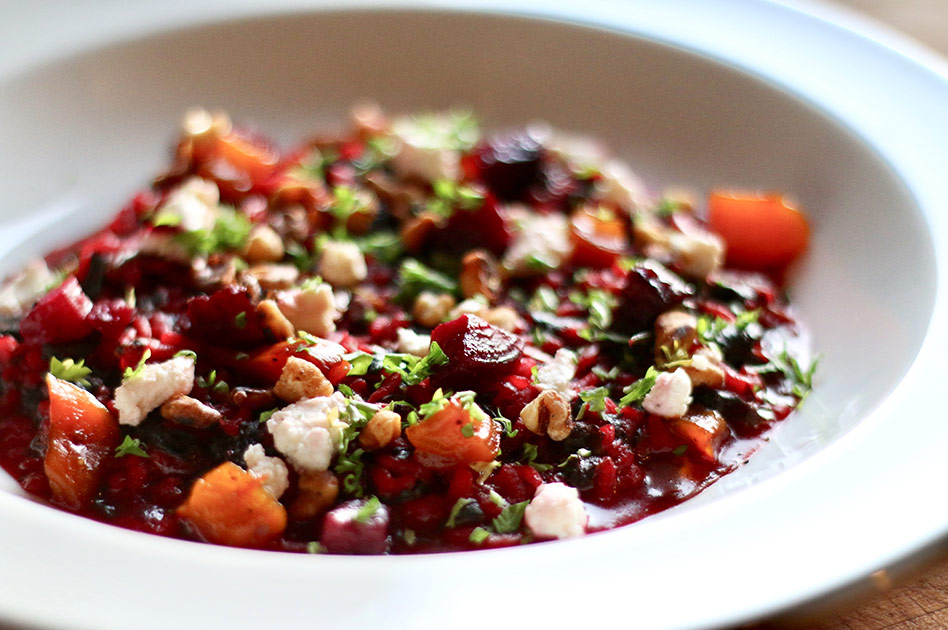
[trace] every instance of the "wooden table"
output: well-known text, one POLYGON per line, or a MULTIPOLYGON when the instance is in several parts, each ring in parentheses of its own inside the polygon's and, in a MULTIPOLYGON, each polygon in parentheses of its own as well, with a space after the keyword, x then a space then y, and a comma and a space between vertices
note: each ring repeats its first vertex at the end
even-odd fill
MULTIPOLYGON (((821 610, 794 611, 775 620, 746 627, 755 630, 782 630, 797 629, 820 630, 948 630, 948 550, 940 550, 920 559, 914 570, 904 575, 879 572, 870 578, 858 598, 828 604, 821 610)), ((846 6, 899 30, 942 54, 948 55, 948 0, 823 0, 828 3, 846 6)))

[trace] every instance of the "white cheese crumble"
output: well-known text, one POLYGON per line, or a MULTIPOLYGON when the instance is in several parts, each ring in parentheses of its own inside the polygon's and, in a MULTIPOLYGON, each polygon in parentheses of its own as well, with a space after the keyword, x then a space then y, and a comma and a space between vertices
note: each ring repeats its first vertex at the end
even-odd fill
POLYGON ((653 386, 642 402, 643 409, 652 414, 672 418, 681 417, 685 415, 691 402, 692 384, 687 372, 681 367, 672 372, 663 372, 658 375, 653 386))
POLYGON ((345 411, 346 401, 341 393, 337 392, 330 396, 310 398, 288 406, 274 413, 267 421, 267 429, 273 437, 276 449, 285 455, 298 472, 327 470, 341 442, 342 432, 348 427, 347 423, 339 419, 341 413, 345 411))
POLYGON ((143 365, 139 371, 127 379, 115 390, 114 397, 115 406, 119 413, 119 424, 137 426, 152 411, 174 396, 188 394, 192 390, 195 374, 195 363, 191 357, 181 356, 163 362, 143 365))
POLYGON ((323 283, 315 287, 303 289, 293 289, 281 291, 277 294, 276 301, 280 310, 296 329, 310 333, 319 337, 323 337, 336 330, 334 320, 342 315, 336 307, 336 298, 329 284, 323 283))
POLYGON ((634 208, 648 204, 648 195, 646 186, 624 161, 614 160, 605 161, 600 170, 602 177, 600 184, 604 199, 626 208, 634 208))
POLYGON ((553 390, 572 398, 576 394, 569 385, 575 376, 577 364, 577 357, 574 352, 563 347, 557 351, 551 360, 538 366, 535 381, 537 386, 543 390, 553 390))
POLYGON ((568 258, 572 251, 572 247, 569 236, 569 220, 565 215, 558 213, 543 215, 530 213, 524 215, 520 221, 512 242, 503 258, 503 266, 510 272, 516 274, 527 274, 541 272, 546 268, 557 268, 568 258))
POLYGON ((31 306, 37 300, 45 294, 47 287, 54 282, 55 277, 46 264, 41 258, 30 263, 21 273, 5 282, 0 289, 0 313, 18 315, 31 306))
MULTIPOLYGON (((392 123, 392 132, 398 143, 398 148, 392 162, 396 171, 403 176, 419 178, 431 182, 441 179, 457 180, 459 176, 461 154, 457 134, 456 121, 449 115, 426 117, 423 121, 416 118, 399 118, 392 123)), ((466 142, 474 142, 477 138, 467 138, 466 142)))
POLYGON ((329 241, 324 244, 320 258, 318 268, 319 274, 324 280, 337 287, 351 287, 356 285, 367 277, 367 267, 364 256, 357 244, 353 242, 329 241))
POLYGON ((669 238, 669 248, 683 274, 690 277, 702 279, 723 266, 725 255, 725 245, 723 240, 715 234, 702 230, 690 230, 686 232, 673 232, 669 238))
POLYGON ((428 353, 431 340, 429 335, 424 335, 417 333, 409 328, 402 328, 397 331, 397 348, 399 352, 405 353, 421 357, 425 357, 428 353))
POLYGON ((186 231, 192 231, 202 229, 209 230, 213 228, 217 218, 220 199, 219 189, 215 183, 198 177, 193 177, 185 181, 182 185, 169 195, 168 199, 156 210, 156 217, 166 216, 178 219, 177 226, 186 231))
POLYGON ((524 520, 531 531, 539 538, 569 538, 583 535, 588 521, 588 515, 576 489, 560 482, 541 484, 537 489, 534 497, 525 509, 524 520))
POLYGON ((246 449, 243 456, 249 472, 262 481, 263 488, 278 500, 289 487, 288 468, 281 458, 266 456, 263 446, 259 444, 253 444, 246 449))

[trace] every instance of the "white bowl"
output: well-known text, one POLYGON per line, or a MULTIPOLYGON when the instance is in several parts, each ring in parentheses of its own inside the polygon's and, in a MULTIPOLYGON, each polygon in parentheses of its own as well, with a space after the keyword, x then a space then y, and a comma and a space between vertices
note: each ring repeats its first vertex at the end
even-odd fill
POLYGON ((895 37, 815 5, 791 6, 762 2, 542 2, 361 2, 348 10, 301 2, 117 3, 94 4, 81 19, 48 18, 73 8, 67 1, 11 11, 0 35, 16 44, 0 62, 0 211, 2 272, 98 227, 164 164, 181 112, 195 104, 221 108, 285 141, 342 120, 350 104, 368 96, 396 112, 471 105, 490 127, 540 120, 607 140, 648 182, 705 188, 720 185, 789 191, 808 210, 814 230, 813 250, 794 276, 794 295, 822 356, 814 393, 749 464, 681 507, 628 527, 575 540, 503 550, 415 557, 298 556, 221 548, 136 534, 62 513, 24 498, 10 478, 0 479, 0 536, 4 571, 0 572, 0 620, 53 628, 235 628, 308 624, 414 628, 631 624, 643 628, 707 628, 757 619, 852 585, 930 545, 948 533, 948 502, 938 497, 948 425, 937 416, 945 350, 948 232, 943 167, 948 139, 948 73, 941 62, 895 37), (28 38, 40 24, 46 37, 28 38))

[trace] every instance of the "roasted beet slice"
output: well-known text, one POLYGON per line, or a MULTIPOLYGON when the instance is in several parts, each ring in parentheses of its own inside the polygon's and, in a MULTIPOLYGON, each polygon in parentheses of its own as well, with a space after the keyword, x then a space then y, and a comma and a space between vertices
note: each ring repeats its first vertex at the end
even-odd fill
POLYGON ((497 135, 475 149, 476 163, 481 178, 500 199, 507 201, 520 200, 540 175, 542 148, 540 143, 527 131, 497 135))
POLYGON ((246 288, 230 285, 208 296, 197 296, 190 301, 187 310, 187 315, 190 323, 187 330, 190 336, 230 347, 253 347, 263 342, 265 338, 263 328, 246 288))
POLYGON ((449 359, 449 363, 431 378, 440 386, 469 389, 481 387, 513 371, 522 353, 523 343, 519 337, 490 324, 475 315, 463 315, 458 318, 437 326, 432 332, 432 341, 437 342, 449 359))
POLYGON ((680 304, 693 293, 693 289, 679 277, 657 262, 646 261, 638 264, 630 270, 621 294, 620 303, 616 310, 614 327, 621 332, 632 334, 649 329, 660 314, 680 304))
POLYGON ((448 250, 462 252, 477 248, 485 248, 497 255, 502 254, 511 241, 513 233, 510 223, 494 197, 488 196, 478 210, 456 210, 442 232, 444 241, 450 244, 448 250))
POLYGON ((79 340, 92 332, 92 326, 86 321, 86 317, 92 309, 93 305, 91 301, 85 294, 74 276, 68 276, 62 284, 41 298, 21 322, 20 331, 26 341, 32 343, 64 343, 79 340))

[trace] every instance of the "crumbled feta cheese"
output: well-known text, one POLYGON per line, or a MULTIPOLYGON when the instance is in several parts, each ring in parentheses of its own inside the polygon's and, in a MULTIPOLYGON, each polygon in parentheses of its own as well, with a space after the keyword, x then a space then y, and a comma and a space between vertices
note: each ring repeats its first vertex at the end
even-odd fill
POLYGON ((524 520, 531 531, 539 538, 566 538, 584 535, 588 519, 583 502, 580 500, 578 491, 574 488, 558 482, 541 484, 537 489, 534 497, 525 509, 524 520))
POLYGON ((542 271, 546 268, 557 268, 568 258, 572 250, 569 234, 569 220, 565 215, 558 213, 543 215, 530 213, 525 215, 520 221, 512 242, 503 259, 503 266, 510 272, 516 274, 528 274, 542 271))
POLYGON ((288 406, 274 413, 267 421, 267 429, 273 437, 275 448, 285 455, 298 472, 327 470, 341 442, 342 431, 349 427, 347 423, 339 419, 341 413, 345 411, 346 401, 341 393, 337 392, 330 396, 310 398, 288 406))
POLYGON ((605 200, 626 208, 635 208, 648 204, 648 193, 644 184, 625 162, 617 160, 608 160, 602 166, 600 171, 602 178, 600 182, 603 196, 605 200))
POLYGON ((647 412, 657 415, 670 418, 683 416, 687 411, 691 401, 692 384, 686 370, 679 368, 672 372, 663 372, 658 375, 653 386, 642 402, 642 406, 647 412))
POLYGON ((180 356, 160 363, 146 364, 135 374, 127 379, 114 391, 114 404, 119 413, 119 424, 137 426, 152 411, 174 396, 189 394, 193 386, 195 365, 193 358, 185 356, 180 356))
POLYGON ((156 210, 156 216, 165 216, 176 217, 178 221, 177 226, 186 231, 192 231, 202 229, 209 230, 213 228, 217 218, 220 199, 218 187, 215 183, 198 177, 192 177, 171 193, 166 201, 156 210))
POLYGON ((473 130, 459 130, 455 119, 450 115, 427 117, 422 120, 415 118, 399 118, 392 123, 392 132, 399 146, 392 163, 396 171, 403 176, 415 177, 431 182, 441 179, 457 180, 460 173, 461 148, 476 141, 476 137, 458 138, 459 134, 467 136, 477 132, 473 130))
POLYGON ((318 268, 320 276, 335 287, 351 287, 356 285, 367 277, 367 266, 362 252, 355 242, 329 241, 323 245, 318 268))
POLYGON ((28 308, 45 293, 47 287, 54 282, 55 277, 46 264, 41 258, 30 263, 21 273, 5 282, 0 289, 0 313, 18 315, 28 308))
POLYGON ((329 284, 322 283, 315 287, 310 287, 303 289, 293 289, 279 292, 276 299, 279 309, 297 330, 304 331, 322 338, 336 329, 334 321, 342 314, 337 310, 335 296, 329 284))
POLYGON ((429 335, 424 335, 417 333, 409 328, 402 328, 397 331, 398 338, 397 341, 397 349, 401 352, 421 357, 425 357, 428 352, 431 340, 429 335))
POLYGON ((253 444, 247 448, 243 455, 246 464, 249 472, 261 480, 264 488, 275 498, 279 499, 289 486, 288 469, 285 463, 280 458, 266 456, 263 446, 259 444, 253 444))
POLYGON ((569 349, 563 348, 557 351, 551 361, 538 366, 536 374, 536 385, 543 390, 553 390, 563 394, 570 398, 574 397, 575 393, 569 385, 575 376, 577 361, 577 355, 569 349))
POLYGON ((725 255, 725 243, 719 236, 703 230, 689 230, 688 232, 672 233, 669 240, 669 247, 676 262, 683 274, 695 278, 703 279, 723 266, 725 255))

